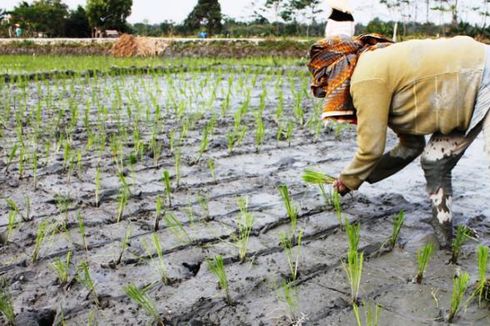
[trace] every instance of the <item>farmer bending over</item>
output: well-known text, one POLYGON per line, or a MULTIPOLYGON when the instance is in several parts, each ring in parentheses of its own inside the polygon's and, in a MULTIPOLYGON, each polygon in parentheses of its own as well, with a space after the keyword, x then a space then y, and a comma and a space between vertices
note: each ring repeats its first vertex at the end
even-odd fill
POLYGON ((357 190, 363 182, 375 183, 397 173, 422 153, 421 162, 427 183, 427 189, 433 208, 432 224, 441 246, 448 247, 452 238, 452 214, 451 209, 452 195, 451 172, 467 148, 483 129, 485 135, 486 153, 490 154, 490 95, 490 47, 464 36, 434 40, 413 40, 394 44, 389 40, 377 35, 365 35, 357 37, 334 36, 318 42, 311 48, 309 68, 313 76, 312 90, 315 96, 326 98, 322 119, 330 119, 357 124, 357 152, 353 160, 341 173, 333 187, 342 195, 352 190, 357 190), (398 135, 399 142, 392 150, 384 154, 388 126, 398 135), (432 135, 426 147, 424 135, 432 135))

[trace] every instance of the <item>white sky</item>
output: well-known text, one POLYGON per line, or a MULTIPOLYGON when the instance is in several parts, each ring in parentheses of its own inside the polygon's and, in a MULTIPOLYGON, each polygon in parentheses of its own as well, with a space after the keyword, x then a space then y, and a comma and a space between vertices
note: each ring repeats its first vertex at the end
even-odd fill
MULTIPOLYGON (((151 23, 159 23, 165 20, 171 20, 175 22, 182 22, 198 1, 196 0, 133 0, 133 4, 132 13, 128 20, 130 23, 141 22, 146 19, 151 23)), ((379 17, 384 20, 390 20, 393 16, 383 6, 379 5, 379 0, 351 0, 352 7, 354 8, 354 15, 357 21, 365 23, 375 17, 379 17)), ((259 8, 266 0, 219 0, 221 5, 223 14, 241 20, 248 20, 253 12, 253 3, 256 3, 259 8)), ((466 10, 467 13, 463 14, 462 19, 480 23, 483 19, 474 12, 476 11, 466 10)), ((0 0, 0 8, 10 10, 22 0, 0 0)), ((85 6, 87 0, 63 0, 70 8, 74 8, 79 5, 85 6)), ((425 21, 425 9, 423 5, 425 1, 419 0, 418 17, 418 21, 425 21)), ((484 0, 467 0, 463 1, 459 1, 460 7, 463 6, 470 8, 475 4, 481 4, 484 0)), ((440 23, 441 19, 439 14, 431 13, 430 20, 436 23, 440 23)), ((326 13, 319 13, 317 19, 319 21, 325 20, 326 13)), ((325 0, 323 0, 322 8, 327 12, 328 8, 325 0)), ((33 0, 27 0, 30 4, 33 0)), ((450 16, 446 16, 447 21, 450 16)))

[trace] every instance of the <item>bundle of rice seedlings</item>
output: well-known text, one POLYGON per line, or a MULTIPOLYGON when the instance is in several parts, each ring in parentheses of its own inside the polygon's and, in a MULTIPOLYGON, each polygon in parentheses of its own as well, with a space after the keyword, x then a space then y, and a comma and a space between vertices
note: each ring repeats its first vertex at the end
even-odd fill
POLYGON ((464 272, 460 275, 456 276, 453 280, 453 290, 452 294, 449 314, 448 318, 448 322, 451 323, 456 315, 460 309, 460 304, 468 287, 469 282, 470 278, 469 273, 464 272))
POLYGON ((434 248, 432 243, 427 243, 423 248, 418 250, 417 253, 417 260, 418 266, 416 278, 416 283, 421 284, 423 277, 425 271, 427 267, 431 257, 433 253, 434 248))
POLYGON ((307 168, 308 169, 305 169, 302 177, 304 181, 304 182, 312 184, 332 184, 335 182, 336 178, 333 177, 325 174, 324 173, 307 168))
POLYGON ((456 233, 455 237, 452 242, 451 248, 452 252, 452 257, 451 255, 450 263, 457 264, 457 261, 461 252, 462 245, 469 239, 470 239, 473 233, 471 229, 463 225, 458 225, 456 229, 456 233))
POLYGON ((217 277, 219 286, 224 292, 226 301, 230 305, 232 302, 229 292, 229 285, 228 280, 224 266, 224 261, 222 255, 217 255, 211 260, 207 260, 208 270, 217 277))

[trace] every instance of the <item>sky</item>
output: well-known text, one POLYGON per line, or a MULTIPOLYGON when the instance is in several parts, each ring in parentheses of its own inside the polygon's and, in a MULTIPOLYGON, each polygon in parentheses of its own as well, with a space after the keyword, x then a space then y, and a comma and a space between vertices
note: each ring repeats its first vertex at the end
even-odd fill
MULTIPOLYGON (((146 19, 150 23, 158 23, 168 20, 179 23, 183 21, 192 9, 197 4, 197 0, 133 0, 132 15, 127 19, 131 23, 141 22, 146 19)), ((384 20, 388 20, 396 14, 387 10, 383 6, 379 5, 379 0, 351 0, 350 2, 354 10, 354 16, 357 22, 366 23, 375 17, 379 17, 384 20)), ((249 20, 254 10, 253 2, 259 6, 265 2, 265 0, 219 0, 224 15, 241 20, 249 20)), ((460 6, 466 6, 467 9, 462 16, 463 20, 480 23, 482 18, 469 8, 473 5, 484 2, 481 0, 467 0, 463 1, 459 1, 460 6)), ((21 1, 21 0, 0 0, 0 8, 10 10, 21 1)), ((74 8, 79 5, 85 6, 87 0, 63 0, 70 8, 74 8)), ((323 0, 321 7, 326 12, 317 14, 317 20, 321 21, 326 19, 328 7, 325 0, 323 0)), ((440 14, 432 13, 428 20, 438 23, 443 19, 440 14)), ((424 20, 425 16, 425 10, 421 4, 417 11, 419 21, 424 20)), ((422 4, 426 1, 419 0, 418 2, 422 4)), ((444 19, 449 20, 448 15, 444 19)), ((27 2, 32 2, 32 0, 27 0, 27 2)), ((273 18, 269 14, 268 18, 273 18)))

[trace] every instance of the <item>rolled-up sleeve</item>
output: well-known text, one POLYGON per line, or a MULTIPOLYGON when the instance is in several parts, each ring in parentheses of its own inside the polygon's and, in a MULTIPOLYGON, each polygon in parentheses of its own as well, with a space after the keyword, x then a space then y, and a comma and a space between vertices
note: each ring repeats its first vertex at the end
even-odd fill
POLYGON ((357 116, 357 151, 354 158, 351 162, 341 173, 340 178, 347 187, 352 190, 358 189, 362 183, 366 180, 382 157, 385 149, 389 113, 392 95, 391 91, 388 90, 384 81, 380 79, 373 79, 355 83, 351 85, 351 93, 357 116))

